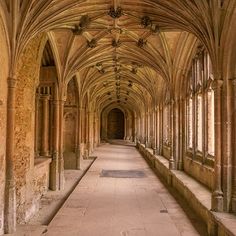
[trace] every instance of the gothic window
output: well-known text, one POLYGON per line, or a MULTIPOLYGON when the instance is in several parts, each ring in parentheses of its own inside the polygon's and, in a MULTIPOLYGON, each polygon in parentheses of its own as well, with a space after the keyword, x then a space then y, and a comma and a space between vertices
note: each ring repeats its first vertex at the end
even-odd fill
POLYGON ((212 72, 212 67, 209 55, 207 53, 206 59, 206 63, 207 75, 206 73, 207 81, 206 80, 207 87, 206 85, 207 91, 206 90, 207 98, 207 141, 207 153, 211 155, 212 156, 214 156, 215 152, 214 147, 215 142, 214 123, 214 92, 212 88, 213 77, 212 72))
POLYGON ((188 148, 193 148, 193 100, 191 94, 188 100, 187 113, 187 120, 188 118, 187 122, 188 126, 187 127, 188 132, 187 136, 188 144, 188 148))
POLYGON ((208 112, 207 119, 208 126, 207 129, 208 149, 208 154, 214 156, 214 145, 215 141, 214 126, 214 92, 212 88, 211 87, 207 93, 208 112))
POLYGON ((163 132, 164 144, 167 146, 169 146, 170 142, 170 106, 171 105, 167 104, 164 106, 163 119, 163 125, 164 129, 163 132))
POLYGON ((187 126, 187 148, 192 152, 203 158, 207 158, 209 155, 214 157, 214 143, 215 139, 214 134, 214 92, 211 87, 211 83, 213 79, 212 72, 211 63, 210 58, 206 50, 200 48, 197 54, 193 60, 190 74, 188 83, 187 100, 187 120, 186 118, 187 126))
POLYGON ((203 114, 202 110, 203 110, 202 94, 198 94, 197 97, 197 113, 196 111, 197 115, 197 150, 201 152, 203 151, 202 149, 203 143, 202 143, 203 141, 203 136, 202 138, 203 131, 202 133, 203 129, 203 114))

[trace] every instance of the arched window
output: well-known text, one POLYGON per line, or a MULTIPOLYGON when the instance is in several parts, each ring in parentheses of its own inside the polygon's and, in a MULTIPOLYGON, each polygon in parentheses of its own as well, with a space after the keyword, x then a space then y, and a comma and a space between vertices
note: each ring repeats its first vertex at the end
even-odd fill
POLYGON ((169 146, 170 142, 170 106, 169 104, 165 104, 163 112, 163 128, 164 126, 163 132, 164 144, 167 146, 169 146))
POLYGON ((190 95, 189 99, 188 97, 187 110, 187 125, 188 123, 187 130, 187 140, 188 148, 192 149, 193 147, 193 102, 192 95, 190 95))
POLYGON ((213 80, 211 63, 209 55, 205 49, 200 46, 196 55, 193 60, 188 83, 187 98, 187 120, 186 118, 187 126, 187 146, 188 152, 192 153, 193 158, 201 159, 204 160, 208 158, 212 158, 214 155, 214 144, 215 140, 214 127, 214 92, 211 86, 213 80))

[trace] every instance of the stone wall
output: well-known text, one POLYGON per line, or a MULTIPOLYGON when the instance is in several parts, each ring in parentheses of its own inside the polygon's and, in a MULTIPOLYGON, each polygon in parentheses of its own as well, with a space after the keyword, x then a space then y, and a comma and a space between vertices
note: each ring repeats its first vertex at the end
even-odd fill
POLYGON ((15 154, 14 159, 15 167, 14 171, 17 189, 16 188, 17 210, 17 219, 18 223, 23 223, 37 210, 34 201, 35 198, 34 193, 34 185, 32 177, 34 174, 34 143, 35 97, 35 93, 36 85, 38 82, 41 56, 44 44, 44 37, 41 35, 31 40, 19 59, 17 70, 16 109, 15 120, 16 118, 15 137, 15 154))
POLYGON ((193 177, 206 186, 210 189, 212 190, 214 185, 214 169, 205 165, 204 165, 201 163, 186 156, 184 158, 184 171, 193 177))
POLYGON ((6 117, 7 97, 7 87, 8 65, 8 57, 6 41, 4 37, 3 38, 4 34, 3 28, 0 20, 0 235, 3 234, 4 211, 4 199, 5 177, 5 159, 6 137, 6 117))
POLYGON ((77 97, 76 86, 75 82, 73 79, 68 83, 67 92, 67 100, 65 101, 64 114, 63 132, 64 148, 64 165, 65 169, 76 169, 76 152, 75 154, 76 146, 77 125, 77 115, 78 115, 77 111, 78 95, 77 97))

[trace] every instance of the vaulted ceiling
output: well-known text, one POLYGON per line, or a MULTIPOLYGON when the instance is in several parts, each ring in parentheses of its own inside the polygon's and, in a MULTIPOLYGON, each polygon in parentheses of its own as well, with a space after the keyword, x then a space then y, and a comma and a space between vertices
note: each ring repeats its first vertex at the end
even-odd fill
POLYGON ((22 48, 31 38, 40 33, 47 32, 49 42, 46 47, 50 45, 51 49, 47 48, 43 60, 44 67, 53 63, 57 66, 59 80, 66 84, 73 78, 77 77, 80 97, 85 96, 88 92, 95 105, 101 109, 114 104, 136 110, 150 102, 155 104, 162 99, 167 90, 172 93, 177 87, 181 89, 180 82, 181 78, 186 75, 192 56, 199 44, 203 44, 210 53, 212 60, 217 60, 216 50, 218 37, 221 33, 221 29, 215 27, 215 21, 222 20, 222 24, 227 23, 227 14, 223 20, 218 11, 219 5, 226 8, 235 7, 234 1, 200 0, 111 0, 20 0, 5 0, 0 2, 0 9, 5 15, 6 25, 8 18, 15 14, 17 18, 15 27, 8 26, 10 38, 15 36, 18 42, 9 40, 15 55, 12 61, 22 52, 22 48), (50 59, 53 53, 54 60, 50 59))

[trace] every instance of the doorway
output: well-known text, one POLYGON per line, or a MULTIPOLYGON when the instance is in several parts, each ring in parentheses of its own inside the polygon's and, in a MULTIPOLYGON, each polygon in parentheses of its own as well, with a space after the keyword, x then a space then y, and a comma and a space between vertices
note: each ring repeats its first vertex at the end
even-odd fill
POLYGON ((124 137, 124 114, 120 109, 116 108, 110 111, 108 115, 108 128, 107 133, 108 139, 123 139, 124 137))

